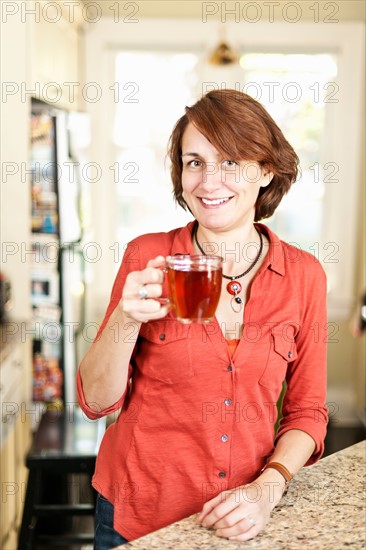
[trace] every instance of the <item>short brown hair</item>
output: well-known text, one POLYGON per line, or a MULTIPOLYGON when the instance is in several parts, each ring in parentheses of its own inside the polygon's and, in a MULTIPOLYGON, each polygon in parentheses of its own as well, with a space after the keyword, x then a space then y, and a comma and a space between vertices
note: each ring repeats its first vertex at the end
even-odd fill
POLYGON ((182 194, 182 186, 181 179, 183 166, 181 157, 182 153, 182 138, 187 125, 191 122, 223 156, 232 160, 245 160, 258 162, 260 166, 273 172, 274 176, 270 184, 266 187, 261 188, 256 203, 255 222, 271 216, 297 177, 299 159, 292 146, 288 143, 279 127, 261 104, 248 95, 235 90, 225 89, 217 91, 210 91, 192 106, 185 109, 185 114, 177 122, 170 137, 168 151, 171 162, 171 173, 174 198, 183 208, 188 209, 182 194))

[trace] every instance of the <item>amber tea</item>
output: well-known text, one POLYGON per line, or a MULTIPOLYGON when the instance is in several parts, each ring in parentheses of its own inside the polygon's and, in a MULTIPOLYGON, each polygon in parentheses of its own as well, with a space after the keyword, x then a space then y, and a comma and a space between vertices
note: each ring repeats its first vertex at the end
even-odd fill
POLYGON ((200 256, 178 255, 176 256, 170 256, 166 259, 167 265, 166 269, 167 275, 170 301, 174 312, 177 319, 183 323, 201 323, 210 322, 214 317, 219 300, 221 291, 222 271, 222 258, 217 256, 200 256))

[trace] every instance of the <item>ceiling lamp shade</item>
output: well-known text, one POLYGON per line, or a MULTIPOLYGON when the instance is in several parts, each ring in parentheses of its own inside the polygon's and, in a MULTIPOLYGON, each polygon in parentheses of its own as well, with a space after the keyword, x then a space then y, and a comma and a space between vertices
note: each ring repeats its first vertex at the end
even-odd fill
POLYGON ((222 41, 218 45, 212 53, 208 58, 208 62, 213 65, 220 66, 224 66, 239 63, 239 56, 235 52, 226 42, 222 41))

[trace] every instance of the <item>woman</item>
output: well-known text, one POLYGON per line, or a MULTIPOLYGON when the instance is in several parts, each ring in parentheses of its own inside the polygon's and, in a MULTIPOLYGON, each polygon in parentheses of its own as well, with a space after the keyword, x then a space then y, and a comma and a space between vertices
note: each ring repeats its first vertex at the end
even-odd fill
POLYGON ((196 218, 184 228, 137 237, 128 247, 113 288, 109 307, 97 338, 80 365, 78 380, 79 401, 91 419, 122 409, 117 421, 107 430, 99 452, 93 484, 99 493, 96 526, 96 549, 101 550, 141 536, 194 513, 203 527, 213 528, 217 536, 239 541, 249 540, 263 530, 288 481, 304 465, 312 464, 321 457, 327 422, 325 337, 318 337, 326 322, 325 292, 326 284, 323 270, 314 257, 283 242, 265 225, 253 222, 271 216, 297 176, 297 156, 265 109, 251 97, 233 90, 211 91, 188 109, 173 129, 169 150, 175 199, 196 218), (202 254, 209 250, 224 257, 224 281, 215 320, 208 325, 179 323, 160 297, 168 296, 163 272, 164 256, 178 254, 202 254), (278 401, 284 379, 287 384, 279 430, 274 434, 278 401))

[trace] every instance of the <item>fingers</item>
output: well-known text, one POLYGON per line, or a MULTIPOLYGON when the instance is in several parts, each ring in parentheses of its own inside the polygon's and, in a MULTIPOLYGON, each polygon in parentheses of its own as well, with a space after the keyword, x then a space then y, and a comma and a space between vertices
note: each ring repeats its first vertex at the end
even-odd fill
POLYGON ((219 535, 217 536, 222 536, 229 539, 234 541, 241 542, 247 541, 256 537, 263 529, 264 528, 260 528, 256 525, 255 525, 247 531, 243 533, 236 535, 231 536, 223 535, 219 535))
POLYGON ((159 256, 148 262, 147 266, 144 270, 132 272, 127 275, 120 304, 123 312, 129 317, 139 322, 145 322, 152 320, 159 319, 166 316, 169 310, 169 306, 166 299, 161 298, 163 289, 164 273, 162 268, 165 264, 165 257, 159 256))
POLYGON ((162 284, 152 283, 145 283, 138 285, 138 289, 134 296, 141 300, 141 299, 145 299, 158 298, 162 295, 162 284), (142 291, 141 289, 143 289, 143 293, 142 291))
POLYGON ((124 290, 129 294, 133 294, 137 295, 139 289, 142 285, 151 284, 157 284, 162 285, 164 278, 164 273, 159 269, 152 267, 148 267, 141 271, 134 272, 128 273, 124 290))
MULTIPOLYGON (((222 530, 231 528, 237 524, 244 520, 245 516, 244 517, 243 512, 239 506, 221 518, 212 525, 215 530, 222 530)), ((242 532, 247 529, 242 529, 241 533, 242 532)), ((234 534, 236 533, 231 533, 234 534)))
POLYGON ((211 527, 219 520, 237 507, 239 506, 239 501, 235 497, 236 491, 224 491, 218 495, 214 498, 204 504, 202 511, 198 519, 204 527, 211 527))
POLYGON ((164 256, 157 256, 157 257, 151 260, 147 263, 147 267, 160 268, 165 267, 165 260, 164 256))
POLYGON ((227 526, 216 529, 216 525, 214 526, 216 535, 220 537, 228 538, 242 541, 251 539, 261 531, 261 523, 251 515, 244 516, 240 511, 236 511, 236 513, 230 513, 225 520, 227 522, 227 526))
POLYGON ((221 493, 218 495, 204 504, 202 510, 198 516, 196 521, 204 526, 210 526, 205 523, 203 523, 203 521, 217 505, 221 502, 222 502, 222 495, 221 493))
POLYGON ((143 322, 144 323, 153 320, 161 319, 167 315, 169 310, 169 305, 161 305, 158 300, 151 299, 135 301, 131 300, 127 300, 121 299, 121 305, 122 309, 127 316, 139 322, 143 322))
MULTIPOLYGON (((127 275, 125 285, 123 289, 123 298, 141 299, 139 292, 142 286, 146 286, 147 298, 155 298, 161 296, 162 292, 162 286, 164 279, 164 274, 162 270, 150 265, 143 270, 132 272, 127 275)), ((153 263, 157 259, 149 261, 149 264, 153 263)), ((159 261, 155 263, 159 265, 159 261)))
POLYGON ((264 527, 269 519, 270 513, 264 502, 249 504, 243 500, 240 487, 232 490, 222 492, 213 499, 205 503, 201 512, 197 519, 204 527, 214 529, 217 536, 237 541, 245 541, 254 538, 264 527))
POLYGON ((202 522, 202 526, 207 527, 212 527, 215 531, 215 535, 221 537, 239 541, 243 541, 248 540, 256 536, 264 527, 264 523, 260 517, 253 514, 246 514, 241 505, 237 504, 229 503, 229 506, 237 506, 228 510, 226 503, 216 507, 208 513, 202 522))

